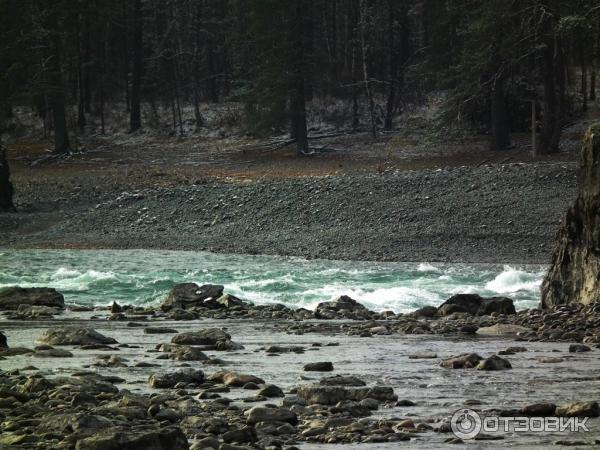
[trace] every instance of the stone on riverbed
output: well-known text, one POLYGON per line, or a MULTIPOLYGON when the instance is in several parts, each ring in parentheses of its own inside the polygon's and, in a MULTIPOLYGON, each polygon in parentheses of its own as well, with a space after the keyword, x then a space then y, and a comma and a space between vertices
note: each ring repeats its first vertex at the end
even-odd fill
POLYGON ((167 427, 167 428, 138 430, 130 428, 124 429, 107 429, 93 435, 77 441, 75 448, 77 450, 120 450, 124 449, 131 450, 189 450, 189 445, 187 439, 179 427, 167 427))
POLYGON ((193 332, 186 332, 178 334, 172 338, 171 342, 175 344, 196 345, 207 345, 214 346, 221 342, 231 340, 231 336, 223 330, 219 328, 211 328, 193 332))
POLYGON ((206 361, 210 359, 207 355, 203 353, 200 349, 196 347, 186 346, 174 346, 170 348, 169 359, 180 361, 206 361))
POLYGON ((393 388, 386 386, 380 386, 351 388, 339 386, 331 386, 316 384, 298 386, 297 393, 298 397, 304 400, 310 405, 314 404, 333 405, 346 400, 359 401, 367 398, 371 398, 380 401, 394 401, 398 399, 394 393, 393 388))
POLYGON ((314 362, 312 363, 307 363, 304 367, 303 371, 320 371, 322 372, 333 371, 334 369, 332 362, 314 362))
POLYGON ((476 367, 479 362, 484 359, 476 353, 465 353, 459 355, 450 357, 443 360, 440 365, 445 368, 453 369, 472 368, 476 367))
POLYGON ((356 387, 365 386, 366 384, 364 381, 355 376, 347 375, 346 376, 342 375, 333 376, 322 378, 319 382, 320 384, 330 386, 347 386, 356 387))
POLYGON ((458 294, 453 296, 442 304, 438 309, 439 315, 446 316, 458 312, 467 313, 473 315, 488 315, 493 313, 511 315, 517 314, 512 300, 504 297, 498 297, 484 298, 476 294, 458 294))
POLYGON ((223 295, 224 286, 220 285, 213 285, 209 284, 200 286, 195 283, 183 283, 175 286, 169 293, 166 300, 161 305, 161 310, 167 311, 173 308, 177 308, 186 309, 194 307, 208 307, 207 303, 216 303, 216 300, 223 295))
POLYGON ((199 384, 203 382, 205 378, 202 370, 197 370, 188 368, 186 369, 180 369, 172 373, 160 374, 152 374, 148 381, 151 388, 172 388, 179 383, 192 384, 199 384))
POLYGON ((101 344, 105 345, 119 343, 114 339, 103 335, 91 328, 88 328, 72 326, 73 327, 67 327, 51 328, 45 331, 36 339, 36 343, 40 344, 57 345, 80 345, 101 344))
POLYGON ((500 370, 513 369, 509 361, 496 355, 489 356, 490 357, 480 361, 479 362, 476 367, 476 369, 480 370, 495 371, 500 370))
POLYGON ((256 424, 262 422, 266 423, 279 422, 289 423, 293 425, 297 424, 298 420, 297 415, 289 409, 283 408, 270 408, 257 406, 252 408, 245 413, 247 417, 247 424, 256 424))
POLYGON ((42 306, 46 307, 64 309, 64 296, 52 288, 31 288, 11 287, 0 292, 0 310, 17 310, 20 305, 37 306, 42 306))
POLYGON ((578 402, 567 404, 557 407, 555 412, 556 416, 561 417, 597 417, 600 415, 600 411, 599 404, 595 402, 578 402))
POLYGON ((258 377, 251 375, 241 374, 233 372, 223 371, 212 373, 208 379, 215 382, 222 383, 228 386, 238 387, 242 387, 248 383, 255 383, 256 385, 265 384, 264 380, 258 377))

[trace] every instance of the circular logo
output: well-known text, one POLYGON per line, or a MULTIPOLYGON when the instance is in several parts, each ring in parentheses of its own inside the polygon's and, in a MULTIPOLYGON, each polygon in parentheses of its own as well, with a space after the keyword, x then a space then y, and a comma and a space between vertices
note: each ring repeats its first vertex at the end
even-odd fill
POLYGON ((451 419, 451 428, 454 435, 461 439, 473 439, 480 433, 482 426, 482 421, 478 413, 470 409, 461 409, 454 413, 451 419))

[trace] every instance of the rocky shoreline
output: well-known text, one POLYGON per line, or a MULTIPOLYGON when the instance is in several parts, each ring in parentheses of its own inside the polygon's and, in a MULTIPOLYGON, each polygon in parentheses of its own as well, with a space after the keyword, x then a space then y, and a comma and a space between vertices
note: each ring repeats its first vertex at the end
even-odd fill
MULTIPOLYGON (((347 296, 319 304, 315 311, 289 309, 282 305, 255 306, 225 293, 223 286, 177 284, 159 307, 135 307, 115 304, 108 310, 65 306, 61 294, 51 289, 9 289, 0 294, 0 308, 4 310, 0 348, 3 370, 0 374, 0 444, 7 449, 215 449, 224 450, 318 448, 328 444, 386 444, 409 440, 414 447, 463 442, 451 433, 450 418, 456 409, 468 407, 484 415, 511 415, 551 417, 589 417, 595 426, 598 419, 597 354, 600 341, 600 309, 592 306, 566 307, 553 311, 532 310, 515 312, 511 299, 456 295, 438 307, 426 307, 408 314, 374 313, 347 296)), ((536 434, 481 434, 477 439, 523 445, 540 440, 536 434)), ((581 436, 544 436, 543 447, 578 442, 596 446, 599 432, 581 436)))
MULTIPOLYGON (((576 163, 552 162, 491 164, 383 173, 240 182, 202 180, 175 186, 136 186, 133 179, 116 180, 109 176, 30 180, 16 186, 18 214, 0 214, 0 228, 3 232, 2 246, 9 248, 128 248, 198 250, 225 253, 280 255, 340 260, 518 263, 549 263, 556 230, 576 192, 576 163)), ((135 174, 147 181, 149 174, 135 174)))

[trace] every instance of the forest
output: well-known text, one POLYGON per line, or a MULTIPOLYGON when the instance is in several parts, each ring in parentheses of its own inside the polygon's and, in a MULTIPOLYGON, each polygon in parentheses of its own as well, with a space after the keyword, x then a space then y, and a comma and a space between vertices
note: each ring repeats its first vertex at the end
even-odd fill
POLYGON ((511 147, 510 132, 531 130, 533 103, 538 154, 557 153, 562 127, 595 100, 600 59, 600 4, 591 0, 91 0, 4 0, 0 1, 0 129, 10 133, 10 119, 16 107, 31 108, 54 137, 54 153, 71 153, 70 132, 85 133, 90 117, 96 118, 104 135, 107 110, 115 105, 128 111, 130 132, 153 127, 158 106, 170 111, 173 134, 184 134, 183 107, 194 106, 194 130, 204 126, 200 105, 234 100, 243 106, 243 126, 247 132, 260 137, 288 131, 299 155, 307 153, 309 136, 306 109, 312 99, 333 99, 349 104, 347 117, 342 118, 347 130, 365 129, 374 135, 394 129, 396 120, 407 106, 423 103, 432 96, 442 96, 443 106, 434 118, 438 127, 467 126, 489 137, 491 149, 502 150, 511 147))

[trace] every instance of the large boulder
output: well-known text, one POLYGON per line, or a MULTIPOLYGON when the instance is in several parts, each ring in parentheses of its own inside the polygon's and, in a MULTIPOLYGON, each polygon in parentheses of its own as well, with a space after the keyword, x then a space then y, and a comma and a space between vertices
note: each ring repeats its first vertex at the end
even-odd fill
POLYGON ((141 430, 129 428, 125 429, 117 429, 111 428, 102 430, 98 433, 77 441, 75 447, 76 450, 121 450, 125 449, 130 450, 189 450, 189 445, 186 437, 179 427, 165 427, 167 428, 141 430))
POLYGON ((482 316, 494 313, 507 315, 516 313, 513 301, 509 298, 503 297, 497 297, 485 298, 475 294, 458 294, 453 296, 439 306, 438 311, 441 316, 446 316, 456 312, 482 316))
POLYGON ((191 332, 186 332, 180 333, 174 336, 171 341, 173 344, 188 345, 216 346, 219 342, 231 341, 231 336, 223 330, 219 328, 209 328, 203 330, 191 332))
POLYGON ((336 299, 331 301, 319 303, 315 311, 315 318, 322 319, 333 319, 345 317, 349 317, 364 318, 370 316, 370 311, 365 306, 346 295, 342 295, 336 299))
POLYGON ((118 342, 114 339, 103 335, 91 328, 72 326, 68 326, 64 327, 52 328, 46 330, 36 339, 36 343, 40 344, 57 345, 104 345, 117 344, 118 342))
POLYGON ((550 267, 541 287, 542 294, 541 307, 549 310, 560 305, 578 302, 588 304, 600 300, 600 220, 600 156, 600 124, 596 124, 589 129, 584 139, 578 179, 578 195, 573 206, 569 209, 564 220, 559 229, 550 267))
POLYGON ((205 379, 203 371, 189 368, 181 369, 174 372, 163 374, 152 374, 149 378, 148 382, 151 388, 172 388, 179 383, 192 384, 201 384, 205 379))
POLYGON ((338 386, 315 384, 299 386, 296 394, 308 404, 334 405, 340 402, 349 400, 354 401, 360 401, 368 398, 380 401, 394 401, 398 399, 394 393, 393 388, 386 386, 360 387, 356 388, 342 386, 338 386))
POLYGON ((31 288, 11 287, 0 292, 0 310, 17 310, 20 305, 48 307, 64 309, 64 296, 52 288, 31 288))
POLYGON ((194 307, 218 307, 223 305, 215 301, 223 295, 223 285, 215 285, 209 284, 200 286, 195 283, 183 283, 175 286, 169 293, 166 299, 161 305, 162 311, 167 311, 173 308, 177 308, 186 309, 194 307))
POLYGON ((297 424, 298 420, 297 415, 289 409, 283 408, 270 408, 258 406, 252 408, 245 413, 247 417, 247 424, 256 424, 261 422, 265 423, 280 422, 284 422, 292 424, 297 424))

